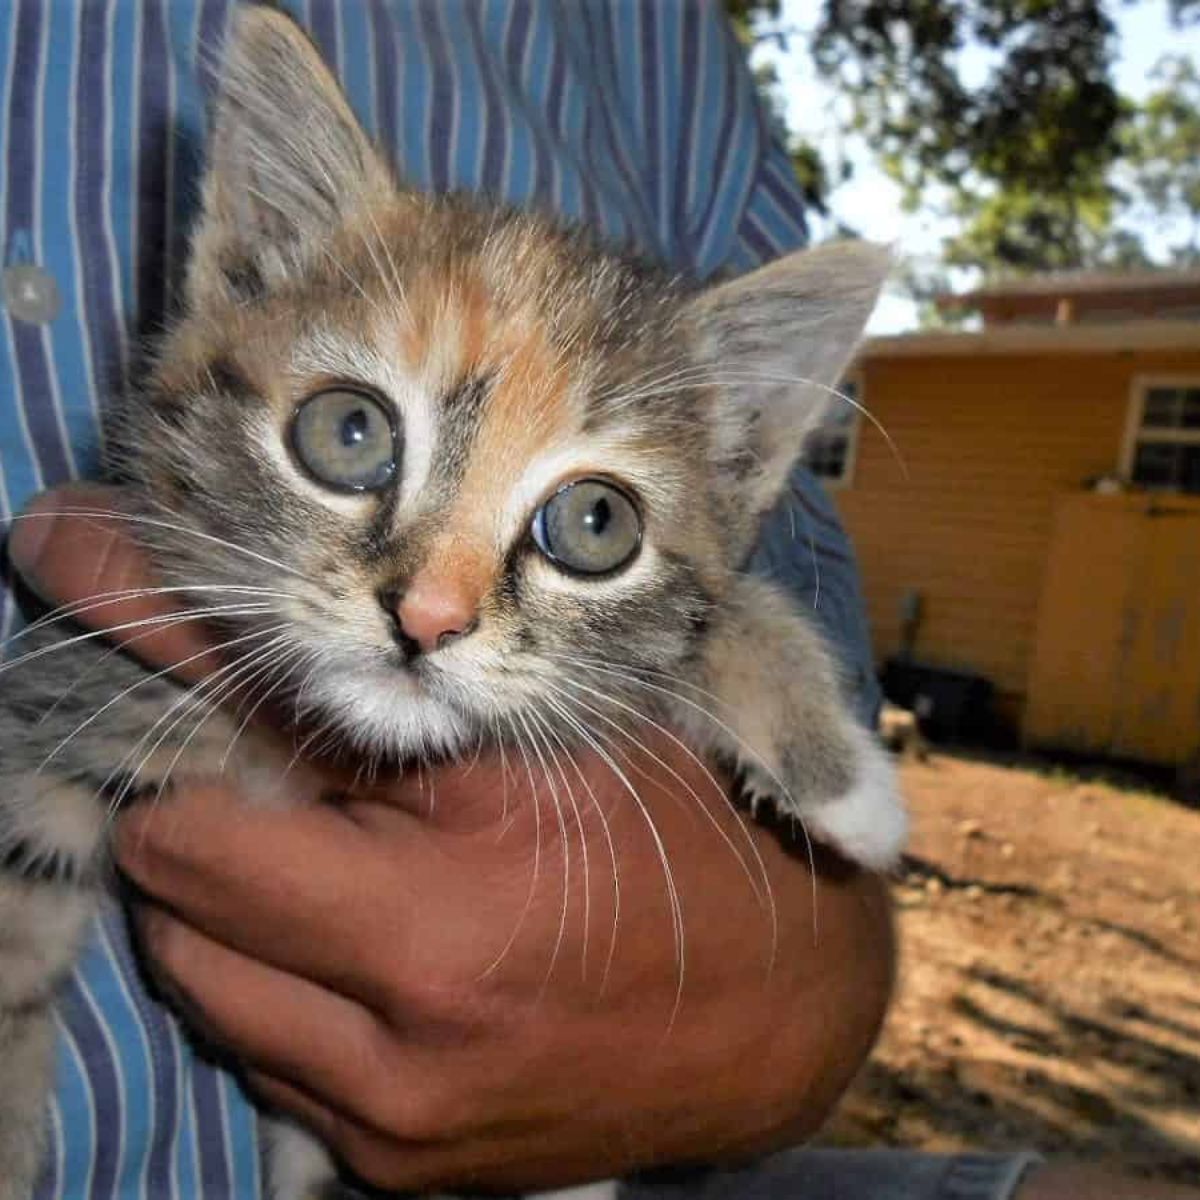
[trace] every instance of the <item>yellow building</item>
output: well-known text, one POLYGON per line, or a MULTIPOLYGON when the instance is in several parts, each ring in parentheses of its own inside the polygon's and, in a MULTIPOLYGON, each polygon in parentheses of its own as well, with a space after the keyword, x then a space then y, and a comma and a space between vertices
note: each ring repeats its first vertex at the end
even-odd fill
POLYGON ((986 321, 978 332, 925 332, 868 340, 851 379, 859 399, 888 437, 868 419, 843 415, 814 440, 813 461, 830 485, 859 554, 878 663, 897 657, 980 675, 994 687, 994 713, 1028 743, 1177 764, 1200 752, 1200 272, 1137 276, 1049 276, 952 300, 982 310, 986 321))

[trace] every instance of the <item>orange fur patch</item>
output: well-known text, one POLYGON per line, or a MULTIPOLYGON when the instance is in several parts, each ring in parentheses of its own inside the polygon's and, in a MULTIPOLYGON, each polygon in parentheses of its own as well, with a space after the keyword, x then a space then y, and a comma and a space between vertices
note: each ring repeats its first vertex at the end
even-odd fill
MULTIPOLYGON (((496 545, 493 521, 533 459, 570 435, 578 420, 568 401, 569 366, 530 308, 498 314, 487 284, 471 267, 465 267, 449 289, 444 278, 413 279, 407 293, 412 319, 395 325, 396 350, 415 371, 424 373, 435 362, 453 371, 457 383, 487 375, 492 380, 457 496, 421 570, 434 578, 451 577, 483 598, 491 589, 500 569, 503 550, 496 545)), ((449 379, 438 383, 449 391, 454 387, 449 379)))
POLYGON ((470 599, 472 607, 478 608, 481 601, 493 589, 498 571, 497 557, 492 546, 469 533, 450 532, 437 540, 410 587, 420 586, 431 593, 446 590, 461 594, 470 599), (440 581, 451 581, 449 587, 440 581))
POLYGON ((501 508, 531 460, 568 436, 575 422, 567 398, 568 369, 539 327, 525 320, 501 330, 491 341, 481 369, 492 374, 494 381, 476 436, 455 509, 465 522, 473 514, 492 514, 501 508))
POLYGON ((492 332, 492 321, 487 290, 484 284, 476 277, 468 275, 460 283, 456 291, 460 309, 459 318, 461 348, 460 353, 461 372, 464 378, 478 375, 492 332))
POLYGON ((429 281, 418 279, 409 283, 405 289, 408 311, 397 323, 396 332, 399 352, 402 360, 415 370, 429 359, 436 330, 437 315, 443 311, 444 296, 441 289, 431 286, 429 281))
POLYGON ((453 508, 423 570, 453 574, 482 599, 491 591, 500 572, 504 550, 495 543, 494 515, 504 507, 531 460, 568 435, 575 423, 567 401, 567 368, 539 327, 525 319, 480 336, 479 325, 489 320, 486 311, 478 308, 463 317, 463 360, 477 373, 491 374, 494 380, 453 508))

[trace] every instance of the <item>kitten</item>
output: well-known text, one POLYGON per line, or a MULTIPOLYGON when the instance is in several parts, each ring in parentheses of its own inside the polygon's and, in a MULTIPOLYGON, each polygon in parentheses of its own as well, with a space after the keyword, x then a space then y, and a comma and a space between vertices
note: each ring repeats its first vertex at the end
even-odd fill
MULTIPOLYGON (((203 703, 226 685, 274 683, 301 715, 331 725, 354 755, 393 758, 467 753, 483 739, 510 738, 525 714, 577 746, 637 708, 680 730, 699 752, 728 760, 752 802, 766 800, 857 862, 881 868, 896 857, 906 827, 884 754, 847 713, 829 652, 780 590, 738 572, 812 425, 849 358, 888 266, 885 251, 858 243, 799 253, 709 290, 597 245, 583 232, 462 198, 431 198, 402 188, 362 132, 335 81, 299 28, 273 9, 241 10, 228 50, 180 320, 163 340, 145 388, 122 405, 111 432, 114 460, 161 578, 224 630, 229 668, 191 703, 180 685, 88 640, 59 647, 53 622, 24 639, 35 669, 5 668, 0 716, 0 1200, 24 1200, 36 1169, 51 1062, 50 1006, 104 887, 104 838, 110 802, 184 773, 275 771, 284 765, 264 736, 203 703)), ((275 1195, 290 1200, 315 1193, 333 1176, 325 1154, 292 1133, 274 1148, 275 1195)))

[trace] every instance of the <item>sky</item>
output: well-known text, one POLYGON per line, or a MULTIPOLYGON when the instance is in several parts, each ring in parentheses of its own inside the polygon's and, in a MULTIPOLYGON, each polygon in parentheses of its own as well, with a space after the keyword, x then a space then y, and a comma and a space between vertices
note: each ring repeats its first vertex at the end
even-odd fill
MULTIPOLYGON (((817 79, 803 42, 803 32, 815 26, 815 0, 783 0, 781 19, 770 26, 800 31, 784 54, 773 44, 763 44, 755 50, 754 61, 774 62, 782 84, 790 127, 820 147, 828 161, 846 157, 855 165, 852 179, 832 192, 831 207, 836 216, 868 238, 893 244, 905 257, 936 261, 945 225, 930 213, 905 214, 901 209, 899 189, 871 164, 863 144, 853 138, 841 139, 836 130, 839 99, 832 89, 817 79)), ((1166 53, 1200 56, 1200 26, 1181 31, 1170 24, 1166 0, 1141 0, 1133 6, 1114 5, 1119 34, 1119 55, 1114 76, 1121 91, 1136 98, 1149 89, 1152 66, 1166 53)), ((916 305, 903 296, 889 292, 884 295, 868 328, 874 334, 896 332, 916 326, 916 305)), ((973 54, 968 47, 963 69, 987 69, 984 53, 973 54)))

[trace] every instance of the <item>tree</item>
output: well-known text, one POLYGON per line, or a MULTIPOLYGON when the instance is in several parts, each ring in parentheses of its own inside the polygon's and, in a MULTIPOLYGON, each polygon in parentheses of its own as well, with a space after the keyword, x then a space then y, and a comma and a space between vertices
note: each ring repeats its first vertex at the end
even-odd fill
POLYGON ((907 207, 934 204, 956 221, 962 231, 945 246, 947 262, 1022 271, 1080 265, 1090 257, 1096 238, 1111 222, 1116 196, 1106 177, 1119 152, 1120 99, 1111 79, 1114 26, 1098 0, 826 0, 811 51, 821 72, 852 100, 855 130, 873 147, 885 172, 901 186, 907 207), (970 83, 963 59, 968 44, 987 62, 981 77, 970 83))
POLYGON ((736 31, 743 41, 749 42, 753 39, 755 26, 766 20, 778 19, 780 12, 780 0, 725 0, 724 5, 727 14, 736 31))
POLYGON ((1200 266, 1200 74, 1194 61, 1176 55, 1162 58, 1152 74, 1157 85, 1139 106, 1131 106, 1121 131, 1122 157, 1116 173, 1118 188, 1122 189, 1122 217, 1124 221, 1139 220, 1173 232, 1179 240, 1168 243, 1167 256, 1175 264, 1200 266))
MULTIPOLYGON (((1118 0, 822 0, 817 26, 806 46, 820 75, 849 102, 850 124, 887 174, 900 185, 906 206, 939 212, 954 224, 935 281, 912 274, 914 294, 944 280, 944 267, 972 268, 986 276, 1078 267, 1150 265, 1164 247, 1146 245, 1136 227, 1149 216, 1182 232, 1168 257, 1191 261, 1200 256, 1200 83, 1193 63, 1176 59, 1162 67, 1161 86, 1140 105, 1120 97, 1112 79, 1116 33, 1111 13, 1118 0)), ((726 0, 745 38, 784 37, 777 0, 726 0)), ((828 176, 811 147, 803 147, 810 159, 800 159, 818 199, 824 199, 828 176)), ((1200 20, 1200 0, 1173 0, 1173 15, 1180 24, 1200 20)))

